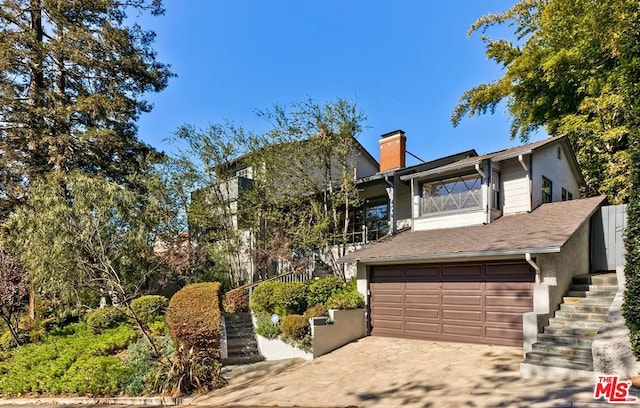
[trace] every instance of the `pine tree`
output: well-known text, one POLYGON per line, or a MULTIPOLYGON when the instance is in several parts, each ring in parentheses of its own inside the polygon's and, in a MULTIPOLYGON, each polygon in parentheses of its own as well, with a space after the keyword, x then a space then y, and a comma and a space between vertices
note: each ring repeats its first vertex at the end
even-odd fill
POLYGON ((126 175, 135 172, 154 150, 137 138, 135 123, 141 113, 150 111, 151 107, 143 98, 146 93, 160 91, 165 88, 171 74, 168 66, 156 61, 156 54, 151 47, 155 36, 153 32, 143 30, 138 24, 131 24, 127 14, 133 12, 157 15, 164 13, 160 0, 69 0, 65 1, 43 0, 0 0, 0 218, 4 218, 16 205, 25 202, 31 182, 50 171, 66 173, 72 170, 80 170, 89 174, 100 174, 112 180, 123 182, 126 175))

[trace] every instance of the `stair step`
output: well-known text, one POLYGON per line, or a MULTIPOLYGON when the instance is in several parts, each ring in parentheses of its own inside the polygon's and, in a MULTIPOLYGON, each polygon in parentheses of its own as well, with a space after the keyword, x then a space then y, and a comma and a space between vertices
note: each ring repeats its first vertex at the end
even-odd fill
POLYGON ((604 285, 582 284, 572 284, 569 288, 570 291, 585 291, 602 292, 606 292, 615 295, 618 290, 618 285, 604 285))
POLYGON ((560 356, 549 354, 542 352, 535 352, 534 351, 526 353, 525 362, 528 363, 546 365, 587 370, 593 370, 593 361, 590 359, 586 359, 575 356, 560 356))
POLYGON ((549 319, 549 326, 554 327, 566 328, 598 330, 602 326, 604 319, 600 320, 584 320, 568 318, 554 317, 549 319))
POLYGON ((257 343, 255 339, 244 338, 240 339, 230 339, 227 343, 227 349, 230 353, 232 350, 250 350, 257 349, 257 343))
POLYGON ((260 355, 247 355, 243 356, 233 356, 222 360, 222 365, 237 365, 250 364, 262 361, 264 361, 264 357, 260 355))
POLYGON ((534 352, 541 352, 550 355, 565 357, 575 357, 587 360, 592 359, 592 351, 590 347, 586 348, 574 346, 558 345, 560 344, 542 342, 538 342, 533 344, 532 348, 534 352))
POLYGON ((609 305, 602 304, 602 305, 593 304, 571 303, 561 303, 559 311, 569 312, 592 313, 603 314, 607 314, 609 309, 609 305))
POLYGON ((537 337, 538 342, 545 343, 550 343, 555 344, 561 346, 570 346, 582 348, 591 348, 593 340, 593 337, 585 337, 581 335, 571 334, 559 334, 543 333, 539 333, 537 337))
POLYGON ((575 311, 559 310, 555 312, 555 318, 566 319, 577 319, 581 320, 599 322, 599 323, 603 322, 606 315, 606 311, 598 313, 594 312, 575 311))
POLYGON ((583 297, 567 296, 563 298, 563 302, 567 304, 593 305, 605 305, 608 307, 611 303, 612 300, 608 298, 598 297, 583 297))
POLYGON ((586 298, 584 297, 593 298, 599 298, 614 299, 616 292, 612 293, 608 291, 596 291, 574 290, 568 290, 566 296, 569 297, 573 297, 586 298))
POLYGON ((544 334, 556 335, 567 336, 582 336, 586 338, 594 338, 597 334, 598 330, 596 329, 579 328, 563 327, 546 326, 544 329, 544 334))
POLYGON ((596 284, 613 285, 617 285, 617 276, 615 272, 599 272, 590 274, 574 276, 572 282, 576 284, 596 284))

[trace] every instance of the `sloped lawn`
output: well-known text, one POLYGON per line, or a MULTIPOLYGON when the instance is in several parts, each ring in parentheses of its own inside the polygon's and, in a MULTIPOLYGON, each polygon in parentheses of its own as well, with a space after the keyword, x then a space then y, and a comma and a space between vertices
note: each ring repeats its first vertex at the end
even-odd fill
POLYGON ((125 382, 133 373, 118 354, 127 349, 138 337, 136 331, 130 326, 126 324, 97 333, 92 330, 84 323, 76 323, 58 331, 48 334, 40 344, 30 344, 0 354, 0 394, 7 396, 30 394, 119 395, 125 382))

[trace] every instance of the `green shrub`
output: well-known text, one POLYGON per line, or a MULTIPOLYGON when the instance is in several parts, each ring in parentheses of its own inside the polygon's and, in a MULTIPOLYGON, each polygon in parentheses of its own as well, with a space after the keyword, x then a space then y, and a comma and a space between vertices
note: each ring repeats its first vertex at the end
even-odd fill
POLYGON ((151 347, 146 340, 140 338, 137 342, 130 344, 127 350, 128 354, 125 363, 131 373, 125 381, 123 388, 126 394, 131 395, 139 395, 157 392, 156 385, 156 379, 158 375, 159 363, 155 356, 151 347))
POLYGON ((306 310, 307 300, 306 302, 307 287, 304 283, 298 282, 289 282, 269 281, 258 285, 253 291, 251 301, 251 309, 255 312, 263 312, 270 315, 275 313, 281 316, 285 316, 289 314, 301 314, 306 310))
POLYGON ((162 369, 163 375, 163 384, 161 388, 162 393, 177 396, 192 392, 205 393, 225 385, 227 380, 223 377, 221 363, 217 360, 212 358, 206 353, 199 352, 192 347, 188 348, 181 346, 173 353, 172 358, 164 361, 165 363, 162 369))
POLYGON ((626 324, 630 332, 630 339, 633 352, 637 359, 640 359, 640 170, 637 163, 640 163, 640 154, 639 139, 640 135, 634 134, 636 140, 629 145, 632 146, 632 163, 636 163, 632 168, 632 185, 629 191, 629 203, 627 207, 627 224, 625 238, 625 246, 626 250, 625 259, 625 275, 626 279, 623 308, 623 313, 626 324))
POLYGON ((174 294, 169 303, 166 314, 166 321, 171 335, 179 344, 184 345, 188 348, 195 347, 198 353, 205 351, 212 358, 219 358, 220 354, 221 321, 220 296, 220 285, 216 282, 187 285, 175 294, 174 294))
POLYGON ((247 286, 241 286, 225 293, 223 297, 223 308, 226 313, 249 312, 249 292, 247 286))
POLYGON ((292 315, 285 316, 282 321, 282 336, 294 340, 302 340, 306 336, 310 334, 310 327, 308 319, 304 316, 295 314, 290 314, 292 315))
POLYGON ((142 322, 148 325, 156 321, 164 319, 164 315, 168 304, 168 300, 166 297, 157 295, 149 295, 145 296, 142 296, 133 300, 130 305, 133 311, 142 322))
POLYGON ((100 333, 96 333, 83 323, 77 323, 55 331, 46 336, 41 344, 31 344, 19 347, 6 354, 7 358, 0 362, 0 391, 6 395, 15 395, 28 393, 39 394, 116 395, 120 393, 127 377, 131 376, 131 371, 116 354, 123 350, 137 338, 137 332, 131 327, 124 324, 112 329, 107 329, 100 333))
POLYGON ((308 286, 307 303, 308 305, 325 304, 333 292, 342 288, 345 283, 340 278, 333 276, 328 276, 314 281, 308 286))
POLYGON ((259 335, 269 339, 273 339, 277 338, 280 334, 281 327, 279 323, 272 322, 270 316, 267 314, 257 314, 256 317, 256 325, 255 332, 259 335))
POLYGON ((126 313, 120 307, 105 307, 103 308, 95 309, 88 312, 85 316, 85 320, 88 326, 97 331, 102 331, 108 329, 117 327, 120 324, 126 321, 127 317, 126 313))
POLYGON ((328 316, 328 312, 326 307, 322 304, 316 304, 305 311, 304 316, 305 318, 310 319, 310 318, 328 316))
POLYGON ((168 328, 166 322, 163 320, 159 321, 156 321, 149 324, 148 327, 150 331, 153 336, 160 336, 164 335, 169 334, 168 328))
POLYGON ((275 307, 275 298, 273 295, 280 283, 277 281, 269 281, 257 285, 253 290, 251 296, 251 310, 256 313, 263 312, 269 314, 274 313, 275 307))
POLYGON ((291 314, 302 314, 306 309, 307 303, 306 299, 307 291, 307 287, 304 283, 298 282, 289 282, 285 283, 280 283, 273 294, 275 306, 274 311, 277 315, 284 316, 291 314))
POLYGON ((362 295, 358 292, 353 290, 340 290, 342 291, 335 292, 328 300, 326 305, 328 309, 355 309, 360 308, 364 306, 364 299, 362 295))

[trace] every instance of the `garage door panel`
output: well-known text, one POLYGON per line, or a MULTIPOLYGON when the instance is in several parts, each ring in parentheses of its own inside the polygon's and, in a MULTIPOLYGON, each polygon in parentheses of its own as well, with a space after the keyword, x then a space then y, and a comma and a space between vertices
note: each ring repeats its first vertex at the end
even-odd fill
POLYGON ((499 311, 501 312, 486 311, 484 317, 486 323, 504 323, 512 325, 521 325, 523 320, 522 312, 511 312, 499 311))
POLYGON ((523 339, 522 330, 511 329, 507 328, 487 327, 485 335, 487 339, 493 339, 496 344, 501 344, 509 340, 521 343, 523 339))
POLYGON ((407 321, 405 326, 405 330, 409 332, 414 332, 414 334, 427 333, 432 334, 436 334, 440 333, 440 323, 426 322, 407 321))
POLYGON ((436 308, 422 308, 418 309, 414 308, 405 308, 405 315, 406 319, 418 317, 416 318, 441 319, 440 309, 436 308))
POLYGON ((378 293, 377 293, 376 294, 372 294, 372 296, 373 302, 377 303, 381 303, 389 304, 387 303, 396 304, 402 304, 403 300, 403 294, 378 293))
POLYGON ((522 346, 522 313, 533 310, 532 285, 534 274, 526 262, 502 262, 425 265, 410 265, 384 268, 373 267, 371 271, 371 315, 372 335, 414 338, 522 346))
POLYGON ((441 287, 443 291, 482 291, 482 282, 464 282, 466 281, 455 282, 447 281, 442 283, 441 287))
POLYGON ((404 272, 405 281, 408 282, 436 282, 436 283, 440 281, 440 267, 407 267, 404 272))
POLYGON ((442 294, 442 305, 469 305, 482 306, 482 296, 480 295, 460 294, 456 295, 448 294, 442 294))
POLYGON ((460 321, 478 322, 479 323, 483 321, 483 312, 480 310, 443 310, 442 316, 443 320, 460 321))
POLYGON ((405 294, 405 303, 414 305, 414 304, 437 305, 439 304, 440 295, 436 293, 436 294, 421 295, 415 294, 405 294))
POLYGON ((480 338, 482 337, 483 331, 481 326, 473 326, 454 324, 442 324, 442 335, 453 335, 469 337, 480 338))
POLYGON ((372 314, 376 316, 384 317, 391 316, 403 316, 403 308, 401 307, 393 307, 377 306, 376 304, 376 306, 372 308, 372 314))
POLYGON ((496 295, 487 295, 485 298, 487 307, 516 307, 529 309, 532 308, 533 303, 533 299, 529 293, 523 293, 522 296, 518 296, 518 294, 512 294, 500 296, 496 295))

